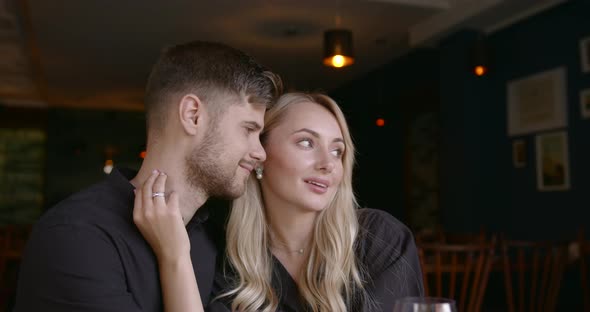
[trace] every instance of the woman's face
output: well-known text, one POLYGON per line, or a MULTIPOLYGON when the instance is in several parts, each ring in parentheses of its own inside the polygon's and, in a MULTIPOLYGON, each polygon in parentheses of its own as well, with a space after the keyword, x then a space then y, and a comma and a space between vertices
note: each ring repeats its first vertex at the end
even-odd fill
POLYGON ((269 132, 265 141, 265 147, 267 158, 264 164, 264 176, 261 182, 262 191, 266 204, 270 207, 275 205, 290 206, 306 211, 320 211, 324 209, 334 196, 343 177, 343 168, 342 159, 345 147, 340 127, 335 117, 329 110, 318 104, 310 102, 300 102, 288 107, 285 115, 280 124, 269 132))

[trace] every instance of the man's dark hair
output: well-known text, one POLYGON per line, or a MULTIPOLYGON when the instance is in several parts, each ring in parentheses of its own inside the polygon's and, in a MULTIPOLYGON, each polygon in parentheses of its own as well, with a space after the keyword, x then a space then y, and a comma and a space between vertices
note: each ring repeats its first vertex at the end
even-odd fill
POLYGON ((168 105, 172 105, 174 100, 180 100, 180 96, 190 93, 197 95, 201 101, 207 103, 215 118, 235 101, 218 101, 218 96, 222 95, 229 96, 246 96, 249 102, 269 106, 274 103, 282 91, 282 83, 279 77, 255 61, 252 57, 241 51, 221 43, 200 41, 193 41, 170 47, 164 51, 153 68, 148 80, 145 95, 145 102, 146 118, 148 131, 162 129, 166 121, 168 105))

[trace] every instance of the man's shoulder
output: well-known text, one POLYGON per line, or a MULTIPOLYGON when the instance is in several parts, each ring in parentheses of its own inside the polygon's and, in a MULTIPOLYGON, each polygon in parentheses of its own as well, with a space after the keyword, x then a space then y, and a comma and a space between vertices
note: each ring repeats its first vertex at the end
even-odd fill
MULTIPOLYGON (((77 192, 71 195, 47 210, 34 225, 27 244, 28 254, 37 254, 43 250, 54 250, 55 257, 60 257, 60 253, 64 255, 73 253, 84 254, 112 252, 117 249, 138 245, 142 239, 132 220, 132 198, 124 199, 118 189, 112 187, 106 179, 77 192)), ((47 256, 37 255, 43 259, 47 256)))
POLYGON ((77 192, 72 194, 47 210, 40 218, 35 227, 39 228, 56 226, 61 225, 78 225, 95 224, 103 222, 110 219, 119 219, 123 217, 128 210, 130 214, 132 202, 125 200, 107 179, 105 179, 77 192))
POLYGON ((48 209, 46 213, 42 216, 40 221, 58 220, 66 221, 71 217, 79 216, 82 217, 91 209, 96 209, 102 201, 108 200, 109 190, 104 181, 101 181, 69 195, 69 196, 65 198, 48 209))

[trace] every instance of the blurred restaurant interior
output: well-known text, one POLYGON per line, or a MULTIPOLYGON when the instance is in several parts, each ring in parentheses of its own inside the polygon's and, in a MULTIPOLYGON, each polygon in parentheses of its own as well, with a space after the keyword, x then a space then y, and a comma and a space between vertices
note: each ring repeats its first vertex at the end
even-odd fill
POLYGON ((420 252, 428 295, 455 298, 462 311, 590 311, 590 283, 587 264, 590 202, 584 193, 590 193, 590 0, 349 0, 153 1, 0 0, 0 312, 12 303, 22 250, 32 225, 48 209, 71 194, 102 179, 115 166, 139 168, 145 148, 145 123, 142 93, 149 72, 160 51, 168 45, 196 39, 222 42, 247 52, 282 76, 288 91, 323 91, 338 101, 347 117, 358 152, 353 185, 361 206, 386 210, 413 230, 420 252), (354 61, 341 67, 330 66, 332 43, 354 61), (453 285, 441 275, 459 275, 453 285))

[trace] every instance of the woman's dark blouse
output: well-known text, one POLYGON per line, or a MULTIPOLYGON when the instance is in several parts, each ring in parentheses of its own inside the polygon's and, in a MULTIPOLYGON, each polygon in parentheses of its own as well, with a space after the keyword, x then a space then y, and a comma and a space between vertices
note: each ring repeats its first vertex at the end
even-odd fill
MULTIPOLYGON (((364 208, 358 211, 360 230, 356 245, 356 249, 359 265, 363 268, 366 282, 365 287, 374 304, 373 308, 361 307, 350 307, 348 311, 393 311, 393 305, 397 299, 409 296, 423 296, 423 287, 421 269, 413 235, 407 227, 387 212, 381 210, 364 208)), ((291 312, 308 311, 305 303, 301 302, 297 286, 287 271, 278 260, 274 258, 273 286, 279 297, 280 301, 278 311, 291 312)), ((221 299, 210 304, 206 310, 212 312, 229 311, 230 303, 221 299)), ((211 296, 214 297, 227 286, 226 277, 218 273, 216 289, 218 293, 211 296)))

